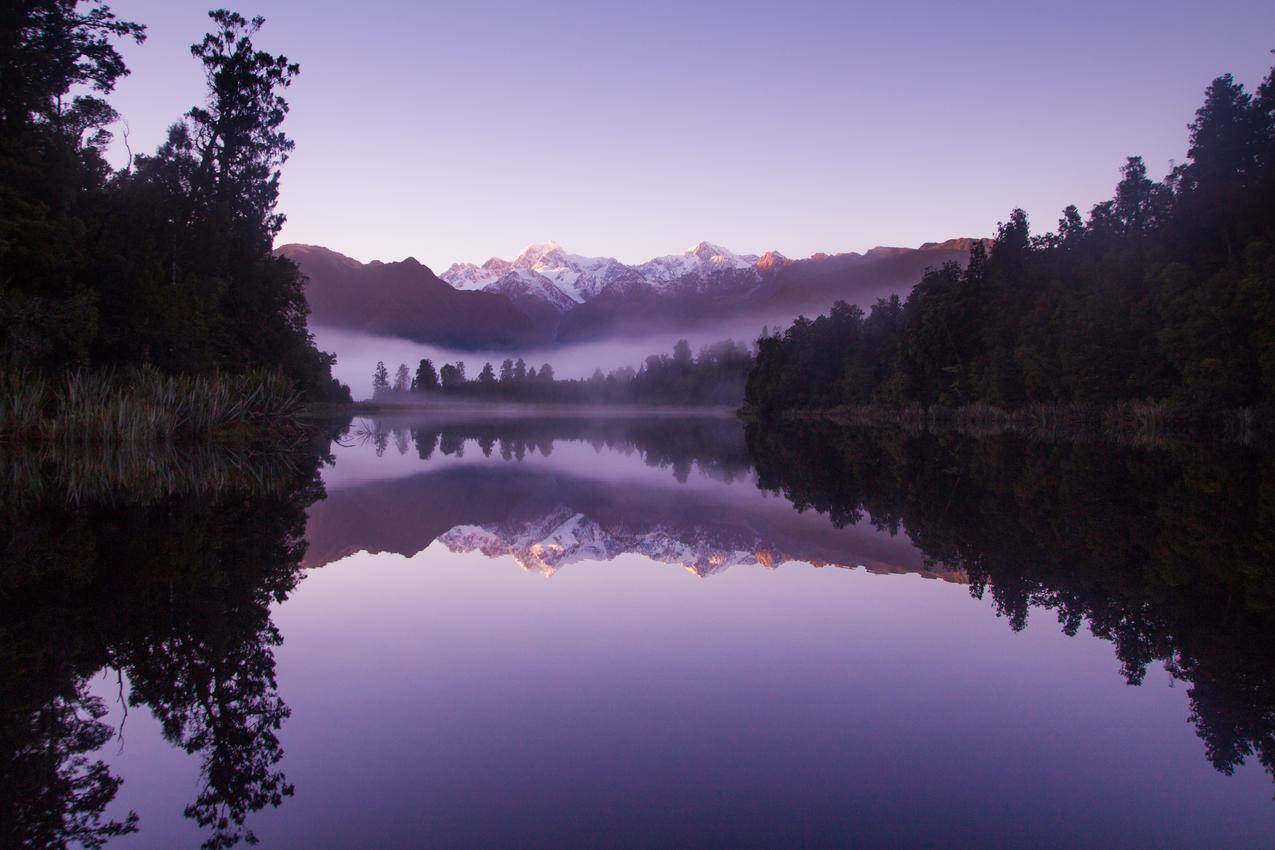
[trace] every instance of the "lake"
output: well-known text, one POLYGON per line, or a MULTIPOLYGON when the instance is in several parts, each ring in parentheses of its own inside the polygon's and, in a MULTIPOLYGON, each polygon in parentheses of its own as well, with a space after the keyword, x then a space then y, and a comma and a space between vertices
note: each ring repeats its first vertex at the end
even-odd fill
POLYGON ((0 684, 0 842, 7 846, 232 847, 256 839, 266 848, 991 847, 1255 847, 1275 845, 1275 456, 1250 445, 1072 443, 807 425, 774 429, 713 415, 393 415, 326 424, 312 443, 285 454, 210 449, 71 457, 13 452, 0 457, 5 482, 0 684))

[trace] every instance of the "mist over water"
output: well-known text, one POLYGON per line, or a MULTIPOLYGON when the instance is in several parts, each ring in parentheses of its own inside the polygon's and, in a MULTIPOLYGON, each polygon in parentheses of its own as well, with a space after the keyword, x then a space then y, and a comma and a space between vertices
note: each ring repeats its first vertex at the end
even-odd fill
POLYGON ((429 358, 438 366, 448 362, 465 361, 469 378, 475 378, 486 361, 497 367, 506 358, 523 358, 529 367, 550 363, 558 379, 588 378, 598 367, 604 372, 627 366, 638 368, 648 355, 670 353, 678 340, 686 338, 694 351, 727 338, 751 345, 765 327, 784 327, 793 317, 778 316, 770 323, 750 318, 687 330, 665 330, 644 334, 556 346, 548 346, 516 351, 489 350, 483 351, 459 350, 392 337, 386 337, 321 326, 313 328, 317 347, 337 355, 337 363, 332 371, 335 378, 349 386, 355 400, 371 397, 372 375, 378 361, 384 361, 392 375, 399 363, 407 364, 413 371, 421 358, 429 358))

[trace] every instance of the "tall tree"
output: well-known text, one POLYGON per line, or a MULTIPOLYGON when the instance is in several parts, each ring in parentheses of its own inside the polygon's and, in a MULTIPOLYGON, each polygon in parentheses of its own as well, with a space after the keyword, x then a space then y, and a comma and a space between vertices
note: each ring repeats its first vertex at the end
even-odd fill
POLYGON ((430 359, 426 358, 419 362, 411 387, 413 391, 423 392, 436 391, 439 387, 439 377, 430 359))

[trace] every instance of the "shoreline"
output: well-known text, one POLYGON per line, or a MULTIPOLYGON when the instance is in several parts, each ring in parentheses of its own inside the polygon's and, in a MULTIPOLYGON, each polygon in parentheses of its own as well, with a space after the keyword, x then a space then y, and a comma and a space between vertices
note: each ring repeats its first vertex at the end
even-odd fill
POLYGON ((611 417, 660 416, 674 418, 728 418, 737 416, 738 408, 733 406, 683 406, 507 402, 472 402, 404 404, 363 401, 350 404, 313 403, 305 406, 299 414, 302 418, 324 418, 340 416, 375 415, 426 415, 439 416, 483 414, 495 417, 516 418, 544 415, 611 417))
POLYGON ((1149 444, 1178 440, 1206 439, 1248 444, 1259 442, 1269 435, 1268 418, 1251 408, 1206 411, 1177 408, 1162 402, 1121 402, 1104 406, 1039 403, 1011 409, 979 404, 956 406, 903 406, 867 405, 812 409, 789 409, 765 416, 747 404, 738 410, 738 416, 747 422, 820 423, 872 428, 889 427, 911 432, 955 433, 976 438, 1011 433, 1047 440, 1106 440, 1149 444))

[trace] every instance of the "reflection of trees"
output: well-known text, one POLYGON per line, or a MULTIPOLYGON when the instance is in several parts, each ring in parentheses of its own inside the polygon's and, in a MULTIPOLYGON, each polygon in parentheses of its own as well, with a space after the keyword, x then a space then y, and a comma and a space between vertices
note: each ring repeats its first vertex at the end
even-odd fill
POLYGON ((185 814, 207 830, 206 848, 228 847, 252 836, 245 823, 250 813, 279 802, 293 790, 277 767, 283 755, 277 733, 289 710, 277 694, 273 651, 281 639, 268 614, 271 602, 285 598, 299 579, 306 507, 321 495, 316 452, 291 456, 267 477, 248 475, 229 487, 149 495, 143 504, 129 498, 127 489, 113 499, 70 504, 47 489, 36 498, 0 500, 0 688, 4 709, 0 719, 0 845, 37 847, 94 846, 138 826, 134 814, 113 821, 104 816, 121 783, 94 754, 112 735, 101 719, 106 707, 86 693, 89 677, 110 666, 131 684, 128 705, 148 707, 160 721, 167 739, 200 759, 202 786, 185 814))
POLYGON ((466 444, 472 442, 485 458, 497 454, 503 461, 524 460, 528 454, 551 455, 556 441, 586 442, 598 451, 605 449, 625 454, 638 453, 649 466, 670 469, 680 482, 688 479, 693 467, 710 476, 728 482, 748 473, 751 466, 739 422, 733 418, 650 416, 644 418, 606 417, 597 419, 575 416, 553 416, 522 419, 490 417, 479 420, 456 419, 418 420, 375 419, 357 429, 356 437, 372 443, 380 455, 391 433, 399 441, 411 436, 421 460, 429 460, 437 450, 445 456, 464 457, 466 444))
POLYGON ((103 813, 118 791, 121 779, 111 774, 106 764, 92 755, 110 739, 114 731, 99 719, 107 712, 101 700, 86 694, 83 677, 76 677, 65 693, 56 694, 36 704, 11 702, 11 693, 4 693, 4 712, 0 724, 0 747, 4 756, 0 768, 0 788, 4 796, 0 806, 0 842, 9 847, 60 848, 72 843, 89 848, 101 847, 108 839, 137 830, 137 815, 131 812, 122 819, 104 819, 103 813))
POLYGON ((807 428, 799 432, 750 426, 747 437, 761 487, 783 493, 798 509, 814 509, 843 524, 866 514, 879 526, 902 527, 929 559, 968 572, 975 596, 989 595, 1013 629, 1025 628, 1031 606, 1054 609, 1065 632, 1075 634, 1082 625, 1113 644, 1127 682, 1139 685, 1152 661, 1162 661, 1174 678, 1189 683, 1193 722, 1216 769, 1229 773, 1253 755, 1275 775, 1275 626, 1275 457, 1250 448, 1199 445, 1153 450, 1093 444, 1056 445, 1010 437, 987 439, 807 428))

